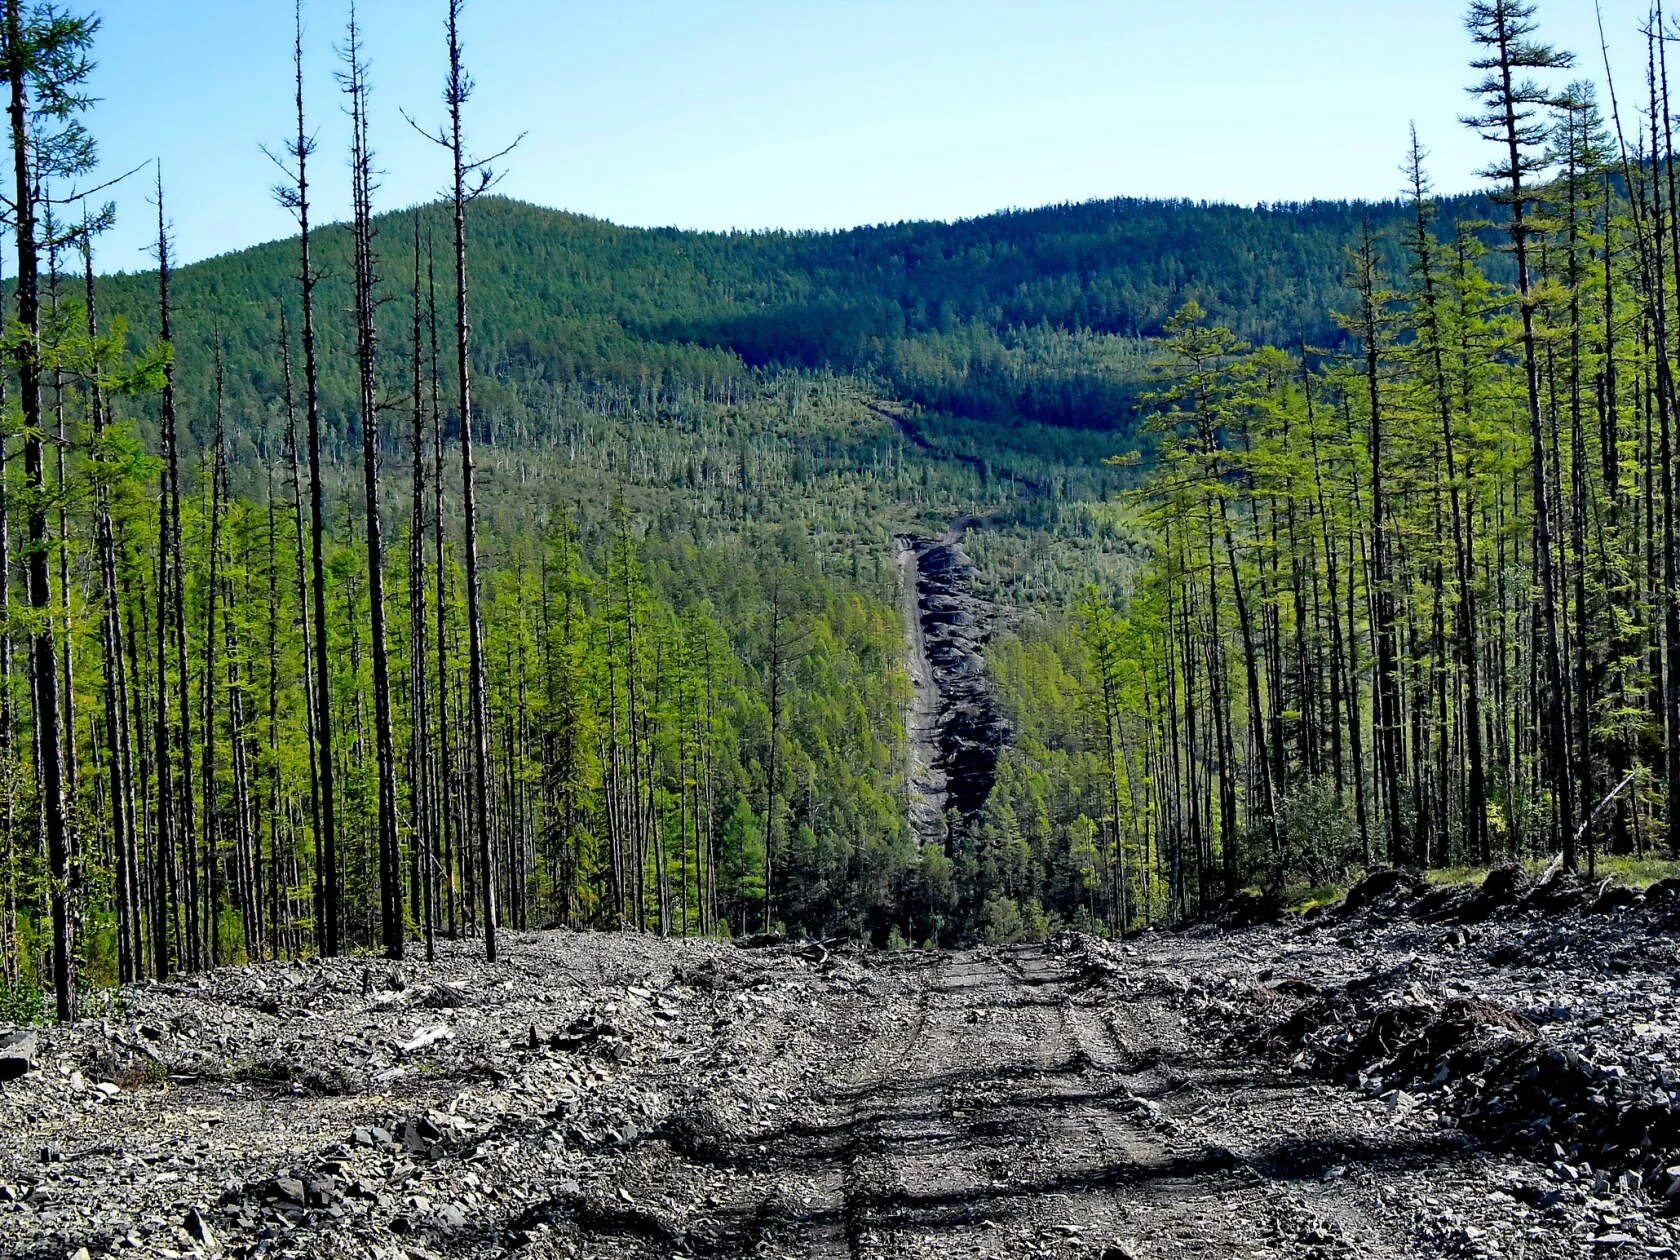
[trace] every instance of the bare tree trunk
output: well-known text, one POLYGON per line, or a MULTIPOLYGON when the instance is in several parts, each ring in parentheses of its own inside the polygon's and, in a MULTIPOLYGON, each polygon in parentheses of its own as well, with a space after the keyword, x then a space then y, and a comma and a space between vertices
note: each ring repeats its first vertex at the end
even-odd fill
POLYGON ((456 362, 458 378, 469 649, 469 700, 472 746, 473 799, 469 813, 475 836, 480 872, 483 930, 486 959, 494 963, 497 955, 497 912, 493 856, 489 824, 488 751, 488 716, 477 527, 471 383, 468 269, 466 222, 468 164, 462 139, 462 108, 471 91, 471 83, 463 68, 458 23, 462 0, 449 0, 447 22, 449 73, 446 92, 449 114, 449 146, 452 159, 453 225, 456 290, 456 362))
MULTIPOLYGON (((176 834, 185 840, 185 854, 177 854, 177 875, 184 874, 181 898, 185 904, 185 938, 181 959, 189 969, 197 969, 202 959, 198 885, 198 849, 192 785, 190 690, 185 613, 186 593, 182 542, 178 428, 175 403, 173 361, 166 361, 160 407, 165 454, 164 511, 167 521, 159 563, 167 572, 167 583, 160 572, 159 623, 173 638, 177 675, 175 697, 178 717, 177 746, 171 760, 179 760, 176 834)), ((172 312, 169 294, 171 268, 160 172, 157 185, 159 278, 159 338, 168 345, 172 339, 172 312)), ((160 681, 167 668, 164 656, 159 656, 160 681)), ((160 764, 168 752, 167 745, 160 753, 160 764)))
MULTIPOLYGON (((104 665, 105 737, 110 796, 120 981, 128 982, 142 975, 140 918, 134 853, 132 781, 128 758, 128 724, 119 615, 120 592, 108 492, 102 481, 95 488, 94 507, 101 610, 100 637, 104 665)), ((90 340, 99 334, 91 235, 85 223, 82 238, 86 327, 90 340)), ((96 445, 105 429, 105 398, 96 372, 87 387, 90 428, 96 445)))
POLYGON ((420 219, 417 213, 414 220, 411 349, 411 508, 409 533, 410 691, 410 753, 409 764, 415 875, 410 893, 418 908, 428 961, 435 957, 435 924, 434 873, 437 861, 437 813, 429 768, 430 751, 429 706, 426 671, 427 637, 424 536, 426 475, 422 365, 422 325, 420 251, 420 219))
POLYGON ((216 778, 216 734, 215 701, 217 666, 217 623, 221 576, 220 568, 222 496, 225 471, 224 452, 225 433, 223 363, 218 324, 213 366, 216 422, 213 443, 209 508, 209 530, 205 595, 204 670, 201 697, 201 722, 203 733, 201 752, 206 888, 206 929, 208 937, 210 966, 220 965, 220 811, 216 778))
POLYGON ((314 318, 314 294, 318 278, 312 263, 307 164, 315 146, 305 122, 301 36, 301 6, 294 8, 294 68, 296 136, 286 147, 294 161, 292 186, 280 192, 282 202, 295 213, 299 226, 301 325, 309 479, 314 676, 316 761, 319 779, 315 865, 315 913, 317 946, 324 956, 340 953, 341 887, 337 848, 336 784, 325 568, 325 516, 322 467, 319 380, 314 318))
POLYGON ((323 915, 323 895, 321 855, 324 797, 319 738, 319 691, 315 684, 318 666, 311 624, 311 589, 309 561, 306 557, 302 488, 294 392, 287 321, 282 308, 280 327, 287 445, 290 467, 299 618, 302 640, 306 722, 309 750, 311 831, 316 848, 312 905, 317 947, 322 947, 323 915))
POLYGON ((449 936, 457 935, 455 854, 463 831, 458 823, 449 711, 447 607, 448 599, 444 513, 444 454, 438 326, 434 261, 429 248, 427 269, 431 408, 433 423, 433 522, 437 681, 437 741, 436 796, 449 936))
POLYGON ((377 395, 376 284, 372 214, 372 160, 367 131, 367 87, 355 16, 352 8, 346 57, 346 89, 351 96, 357 350, 362 436, 368 572, 378 806, 377 840, 380 868, 382 942, 388 958, 403 957, 405 932, 396 802, 394 738, 384 600, 384 555, 379 493, 380 404, 377 395))
POLYGON ((49 557, 52 541, 49 532, 42 433, 39 284, 28 92, 29 52, 24 43, 21 0, 5 0, 4 32, 15 183, 14 232, 18 262, 16 293, 18 320, 25 334, 17 340, 14 356, 24 428, 28 592, 36 623, 31 635, 34 691, 42 754, 38 767, 51 881, 49 896, 53 938, 52 969, 57 1019, 67 1023, 73 1016, 71 929, 67 892, 69 880, 65 802, 63 794, 58 686, 49 557))

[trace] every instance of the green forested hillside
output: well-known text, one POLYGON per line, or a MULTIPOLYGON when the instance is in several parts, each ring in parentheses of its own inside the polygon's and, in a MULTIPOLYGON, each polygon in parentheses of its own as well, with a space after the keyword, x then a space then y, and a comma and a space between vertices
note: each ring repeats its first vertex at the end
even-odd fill
MULTIPOLYGON (((1123 201, 823 234, 718 234, 636 230, 489 197, 472 206, 473 351, 485 608, 495 877, 509 916, 711 932, 773 925, 910 940, 1012 932, 1099 909, 1088 885, 1101 856, 1085 665, 1046 675, 1038 645, 1090 581, 1124 589, 1148 552, 1117 493, 1137 475, 1104 459, 1150 438, 1132 429, 1157 370, 1156 333, 1192 295, 1260 338, 1335 342, 1349 243, 1364 222, 1393 222, 1396 207, 1328 204, 1260 209, 1123 201), (896 530, 934 534, 971 513, 987 521, 968 543, 991 594, 1029 617, 1028 645, 999 647, 999 672, 1021 739, 972 846, 917 852, 904 820, 903 642, 890 556, 896 530), (1050 800, 1041 793, 1059 749, 1072 757, 1050 800), (889 396, 909 405, 910 430, 872 404, 889 396)), ((114 598, 134 620, 132 713, 184 696, 199 720, 166 718, 123 791, 181 816, 136 840, 143 905, 108 918, 105 889, 80 888, 88 966, 142 968, 137 934, 176 933, 154 970, 235 953, 320 946, 323 864, 344 872, 342 924, 350 942, 374 942, 380 815, 363 480, 351 230, 330 225, 314 241, 323 432, 328 684, 338 744, 338 857, 320 853, 307 618, 310 590, 280 327, 289 317, 293 407, 299 406, 297 242, 271 242, 173 274, 174 382, 184 451, 180 519, 159 507, 163 414, 154 384, 104 399, 117 441, 96 439, 80 355, 102 354, 58 328, 69 439, 64 484, 109 487, 114 593, 93 563, 101 516, 63 518, 60 634, 79 662, 66 702, 94 714, 112 693, 101 605, 114 598), (166 637, 208 653, 217 621, 224 681, 167 658, 166 637), (156 900, 196 868, 204 877, 173 909, 156 900), (179 548, 185 562, 178 578, 157 557, 179 548)), ((433 795, 400 805, 399 844, 434 850, 434 883, 407 871, 415 928, 475 923, 465 722, 457 380, 426 343, 454 301, 446 205, 376 219, 377 347, 372 383, 384 421, 385 609, 395 614, 386 646, 438 718, 399 706, 395 749, 404 775, 433 795), (407 446, 415 425, 427 449, 416 479, 407 446)), ((49 875, 27 826, 6 842, 4 936, 14 985, 48 956, 42 902, 49 875)), ((134 273, 99 282, 100 318, 125 323, 131 356, 156 343, 156 275, 134 273)), ((100 762, 98 730, 70 725, 70 762, 100 762)), ((97 818, 103 781, 82 773, 77 807, 97 818)), ((51 300, 77 319, 79 284, 61 275, 51 300)), ((21 669, 0 693, 27 709, 21 669)))
MULTIPOLYGON (((639 382, 652 378, 718 379, 750 367, 797 366, 879 376, 888 392, 957 415, 1108 428, 1133 413, 1151 338, 1189 297, 1254 342, 1331 344, 1342 338, 1330 314, 1346 297, 1347 251, 1366 220, 1383 229, 1399 221, 1400 205, 1324 202, 1256 208, 1128 199, 1007 212, 955 223, 907 223, 829 233, 709 233, 628 228, 490 196, 473 207, 474 301, 490 424, 510 385, 528 380, 639 382)), ((276 341, 280 305, 295 298, 296 249, 282 240, 206 261, 177 273, 177 335, 190 428, 202 438, 209 413, 208 352, 218 320, 228 349, 230 399, 253 412, 278 396, 276 341)), ((438 206, 385 215, 376 222, 380 269, 387 291, 402 292, 410 283, 415 215, 428 250, 448 242, 448 215, 438 206)), ((345 416, 354 393, 349 322, 323 320, 324 384, 340 441, 350 431, 345 416)), ((324 310, 349 307, 349 230, 332 226, 317 233, 324 310)), ((141 334, 155 329, 153 278, 136 274, 107 279, 105 303, 141 334)), ((1479 198, 1448 203, 1448 217, 1481 214, 1479 198)), ((393 307, 384 312, 388 341, 399 335, 403 316, 393 307)))

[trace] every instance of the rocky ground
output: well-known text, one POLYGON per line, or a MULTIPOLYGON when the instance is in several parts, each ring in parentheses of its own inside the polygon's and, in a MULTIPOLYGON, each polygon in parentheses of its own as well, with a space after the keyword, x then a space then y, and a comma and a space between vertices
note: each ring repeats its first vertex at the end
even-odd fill
POLYGON ((1561 881, 1433 894, 1396 875, 1362 885, 1349 910, 1278 925, 951 953, 864 954, 791 944, 764 949, 573 933, 511 935, 501 964, 482 964, 469 941, 445 947, 435 964, 343 960, 230 968, 201 978, 129 987, 71 1029, 44 1029, 0 1049, 0 1254, 7 1256, 586 1257, 1336 1257, 1674 1255, 1680 1177, 1674 1056, 1680 1055, 1680 896, 1662 887, 1636 901, 1561 881))
POLYGON ((912 695, 905 721, 910 742, 911 823, 920 843, 945 843, 947 810, 970 816, 984 803, 994 781, 998 757, 1010 733, 985 670, 983 651, 991 633, 994 609, 975 589, 977 577, 960 539, 977 518, 965 517, 955 522, 945 536, 937 540, 899 536, 897 560, 903 589, 912 695))

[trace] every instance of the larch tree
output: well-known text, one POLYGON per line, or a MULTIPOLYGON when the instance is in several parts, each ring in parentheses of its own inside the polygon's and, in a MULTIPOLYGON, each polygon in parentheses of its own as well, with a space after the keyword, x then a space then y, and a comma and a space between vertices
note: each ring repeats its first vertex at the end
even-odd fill
POLYGON ((379 872, 382 939, 388 958, 403 957, 405 930, 395 776, 395 743, 385 602, 385 570, 379 470, 382 403, 379 396, 376 316, 379 304, 375 234, 372 211, 373 161, 368 132, 368 86, 355 8, 352 4, 340 83, 350 99, 356 353, 363 460, 367 569, 374 708, 377 803, 376 829, 379 872))
POLYGON ((294 4, 293 94, 296 134, 285 142, 283 157, 271 155, 286 175, 286 182, 274 188, 276 200, 292 212, 298 225, 300 319, 310 516, 310 606, 314 681, 313 732, 318 777, 314 912, 318 948, 327 956, 339 954, 342 913, 341 875, 337 847, 338 826, 326 578, 326 513, 323 471, 320 377, 315 318, 315 296, 320 277, 313 263, 308 165, 317 143, 307 127, 305 112, 301 0, 294 4))
MULTIPOLYGON (((1482 173, 1500 186, 1495 196, 1508 212, 1507 230, 1515 265, 1529 439, 1531 513, 1542 632, 1544 760, 1548 787, 1554 801, 1553 828, 1568 868, 1576 864, 1574 785, 1569 766, 1562 642, 1559 631, 1559 593, 1554 550, 1554 525, 1531 266, 1536 186, 1546 164, 1543 152, 1536 151, 1546 138, 1548 124, 1541 113, 1558 98, 1527 75, 1570 67, 1574 58, 1536 39, 1535 6, 1522 0, 1474 0, 1465 19, 1470 35, 1482 52, 1470 65, 1485 76, 1468 90, 1479 99, 1483 111, 1465 120, 1479 134, 1500 146, 1502 155, 1482 173)), ((1671 750, 1670 778, 1680 778, 1680 762, 1671 750)), ((1680 813, 1674 813, 1672 837, 1680 844, 1680 813)))
POLYGON ((53 243, 40 238, 43 213, 51 208, 44 189, 57 179, 73 179, 94 167, 94 147, 78 116, 88 103, 83 89, 92 68, 90 52, 98 21, 33 8, 26 15, 22 0, 6 0, 0 25, 0 63, 4 68, 13 169, 12 194, 4 206, 16 251, 15 301, 20 335, 10 338, 11 365, 17 381, 23 439, 26 573, 31 622, 29 638, 38 752, 37 772, 48 864, 54 1001, 57 1018, 64 1023, 74 1016, 74 943, 70 896, 71 877, 61 709, 58 636, 69 628, 58 624, 52 584, 52 506, 46 480, 40 256, 53 243))
POLYGON ((476 472, 473 450, 473 412, 467 206, 496 183, 495 163, 519 143, 519 138, 499 152, 482 158, 469 155, 464 139, 463 110, 475 86, 464 65, 459 20, 465 0, 447 0, 445 28, 448 62, 444 99, 448 121, 437 134, 422 131, 448 151, 451 163, 450 198, 452 215, 455 292, 455 360, 462 480, 463 545, 466 569, 468 648, 468 700, 471 740, 471 806, 468 821, 473 831, 479 869, 482 927, 487 960, 495 961, 497 920, 495 862, 491 835, 489 722, 482 579, 480 569, 476 472))

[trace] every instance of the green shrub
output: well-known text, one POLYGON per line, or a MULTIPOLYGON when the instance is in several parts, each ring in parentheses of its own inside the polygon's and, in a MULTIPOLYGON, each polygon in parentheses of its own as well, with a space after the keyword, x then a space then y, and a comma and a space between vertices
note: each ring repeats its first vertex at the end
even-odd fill
POLYGON ((1281 804, 1278 830, 1280 850, 1273 853, 1268 832, 1262 820, 1251 820, 1243 838, 1245 867, 1263 887, 1274 892, 1295 884, 1318 886, 1336 883, 1361 860, 1362 852, 1357 826, 1345 795, 1339 798, 1333 781, 1321 778, 1298 784, 1281 804))
POLYGON ((24 1025, 42 1022, 45 1018, 46 1004, 42 990, 25 979, 21 979, 14 985, 0 977, 0 1024, 24 1025))
POLYGON ((1020 943, 1026 936, 1026 926, 1018 906, 1012 897, 1000 893, 994 893, 986 899, 982 915, 981 932, 983 941, 992 945, 1004 945, 1020 943))

